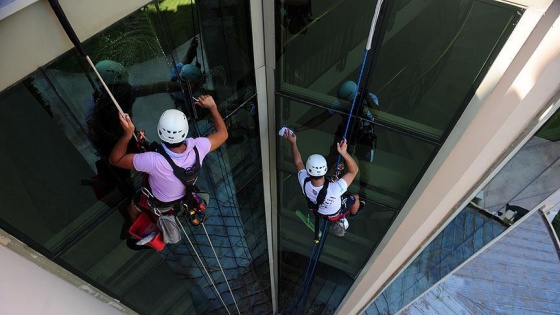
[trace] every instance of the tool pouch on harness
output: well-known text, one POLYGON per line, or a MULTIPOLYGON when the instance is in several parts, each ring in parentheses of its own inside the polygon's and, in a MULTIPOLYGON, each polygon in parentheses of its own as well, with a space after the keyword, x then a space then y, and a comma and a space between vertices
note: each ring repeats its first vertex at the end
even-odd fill
MULTIPOLYGON (((143 211, 139 217, 146 216, 153 222, 154 229, 157 233, 156 238, 159 238, 164 247, 167 244, 175 244, 181 240, 181 236, 179 226, 176 220, 175 215, 176 211, 179 207, 179 202, 175 201, 166 203, 159 201, 151 192, 148 184, 147 187, 142 187, 141 191, 143 195, 138 202, 138 206, 144 209, 148 208, 151 212, 143 211)), ((146 244, 150 246, 150 242, 146 244)), ((144 237, 138 237, 141 239, 144 237)))
POLYGON ((341 218, 334 222, 332 227, 331 232, 335 235, 341 237, 345 235, 345 232, 348 227, 348 223, 346 218, 341 218))
POLYGON ((157 227, 161 232, 164 243, 169 244, 173 244, 177 243, 181 240, 181 236, 179 228, 174 215, 170 214, 161 214, 160 212, 157 222, 157 227))

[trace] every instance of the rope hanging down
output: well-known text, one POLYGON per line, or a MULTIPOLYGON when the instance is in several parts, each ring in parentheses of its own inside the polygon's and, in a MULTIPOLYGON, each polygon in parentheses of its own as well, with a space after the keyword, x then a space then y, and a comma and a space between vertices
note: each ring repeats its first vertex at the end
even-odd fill
POLYGON ((224 278, 229 291, 231 295, 235 306, 237 310, 238 314, 241 314, 234 295, 231 288, 222 266, 216 252, 212 242, 207 231, 204 223, 201 223, 211 248, 213 252, 220 269, 222 274, 224 278))
MULTIPOLYGON (((229 315, 232 315, 228 308, 219 291, 212 277, 209 273, 203 261, 187 233, 179 219, 176 216, 175 218, 176 221, 181 228, 182 231, 186 237, 188 242, 193 250, 198 260, 208 279, 213 287, 216 294, 219 299, 229 315)), ((239 314, 240 314, 239 309, 237 309, 239 314)), ((213 247, 212 243, 209 244, 214 248, 213 247)), ((237 307, 237 303, 235 303, 236 307, 237 307)), ((233 301, 235 302, 235 297, 233 301)), ((221 263, 220 266, 221 269, 221 263)), ((227 283, 227 277, 226 280, 227 283)), ((229 283, 228 286, 229 289, 229 283)), ((231 288, 230 291, 231 294, 231 288)), ((206 228, 205 231, 206 233, 206 228)), ((223 274, 223 269, 222 272, 223 274)), ((232 296, 233 298, 233 293, 232 296)))
MULTIPOLYGON (((367 58, 370 51, 376 24, 379 17, 380 12, 383 0, 378 0, 375 10, 371 25, 367 43, 366 42, 366 47, 357 83, 356 88, 349 113, 350 116, 347 122, 344 133, 343 139, 346 139, 352 117, 351 116, 353 112, 357 97, 358 97, 358 91, 361 85, 362 78, 366 63, 367 58)), ((341 160, 341 156, 339 153, 336 165, 338 166, 341 160)), ((334 177, 338 177, 340 170, 336 169, 337 175, 334 177)))
POLYGON ((304 307, 308 293, 310 287, 313 280, 315 269, 321 253, 328 231, 329 222, 326 220, 321 220, 319 225, 322 225, 322 232, 321 237, 319 243, 314 243, 308 264, 305 272, 304 277, 298 289, 296 296, 296 301, 293 305, 290 314, 299 314, 300 308, 304 307))
MULTIPOLYGON (((299 314, 300 308, 304 308, 308 293, 310 289, 314 276, 315 268, 322 252, 322 250, 328 230, 328 221, 325 223, 326 219, 321 218, 320 223, 322 226, 322 232, 319 243, 315 242, 313 246, 306 271, 304 277, 296 295, 296 301, 291 310, 291 314, 299 314), (302 290, 304 282, 306 287, 302 290)), ((352 117, 353 112, 366 63, 369 51, 371 50, 371 46, 375 29, 379 16, 383 2, 383 0, 378 0, 375 9, 371 24, 367 42, 361 67, 349 114, 350 115, 345 128, 343 139, 346 139, 352 117)), ((338 166, 341 160, 341 154, 339 154, 336 164, 338 166)), ((337 166, 335 176, 338 177, 340 171, 337 166)))
MULTIPOLYGON (((101 83, 104 89, 107 93, 120 114, 124 116, 124 112, 112 93, 99 73, 90 58, 86 53, 74 30, 68 20, 58 1, 59 0, 49 0, 49 3, 64 30, 68 37, 71 41, 78 52, 87 62, 93 70, 96 76, 101 83)), ((133 134, 134 138, 138 141, 136 134, 133 134)))

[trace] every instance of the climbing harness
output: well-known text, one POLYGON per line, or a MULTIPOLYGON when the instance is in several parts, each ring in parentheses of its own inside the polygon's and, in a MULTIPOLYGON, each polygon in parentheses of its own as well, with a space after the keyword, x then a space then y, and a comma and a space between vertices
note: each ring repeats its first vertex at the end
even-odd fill
POLYGON ((319 243, 320 239, 320 231, 319 224, 320 220, 323 215, 318 212, 319 207, 325 200, 329 185, 330 179, 326 177, 323 186, 319 192, 317 196, 316 203, 315 203, 309 198, 305 189, 306 184, 311 181, 311 177, 307 177, 304 181, 303 187, 303 191, 305 195, 308 205, 309 210, 314 214, 315 218, 315 224, 314 239, 315 243, 319 243))

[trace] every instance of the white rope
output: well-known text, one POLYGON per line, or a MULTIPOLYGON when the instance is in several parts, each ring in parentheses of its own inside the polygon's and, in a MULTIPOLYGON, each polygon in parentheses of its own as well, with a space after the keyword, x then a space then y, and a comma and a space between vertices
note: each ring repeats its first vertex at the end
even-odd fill
POLYGON ((201 265, 212 285, 218 296, 218 297, 229 315, 231 315, 231 314, 226 304, 222 298, 220 293, 211 277, 202 260, 193 244, 190 239, 179 219, 176 216, 175 219, 180 226, 189 243, 193 249, 201 265))
MULTIPOLYGON (((86 54, 85 58, 88 63, 93 70, 99 80, 107 93, 113 102, 118 111, 119 111, 120 115, 124 117, 124 112, 112 93, 97 70, 95 66, 89 57, 86 54)), ((137 142, 139 140, 138 139, 135 133, 133 133, 133 137, 134 137, 137 142)))
POLYGON ((366 46, 366 50, 370 50, 375 29, 380 12, 383 1, 384 0, 378 0, 376 6, 374 14, 370 28, 368 39, 366 46))
POLYGON ((230 286, 227 278, 225 274, 222 266, 215 250, 213 244, 205 227, 204 223, 202 223, 203 228, 213 252, 221 271, 233 300, 233 301, 238 312, 238 314, 242 314, 241 313, 236 302, 234 295, 230 286))

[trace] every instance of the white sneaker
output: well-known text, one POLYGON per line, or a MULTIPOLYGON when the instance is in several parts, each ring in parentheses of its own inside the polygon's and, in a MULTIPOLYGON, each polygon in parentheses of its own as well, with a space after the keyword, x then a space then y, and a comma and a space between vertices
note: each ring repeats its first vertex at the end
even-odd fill
POLYGON ((144 245, 153 240, 157 234, 157 232, 155 231, 153 232, 147 236, 143 238, 136 243, 136 245, 144 245))

